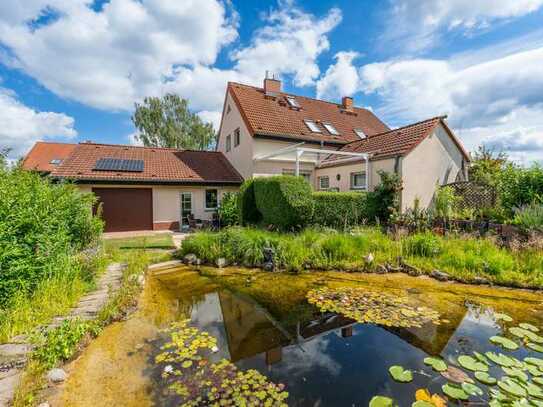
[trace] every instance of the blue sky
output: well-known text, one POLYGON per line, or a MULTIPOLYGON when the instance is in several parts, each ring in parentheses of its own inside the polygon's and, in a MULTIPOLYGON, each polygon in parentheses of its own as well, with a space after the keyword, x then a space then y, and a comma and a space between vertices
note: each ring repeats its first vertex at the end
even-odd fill
POLYGON ((369 107, 390 126, 398 126, 446 113, 449 123, 471 151, 482 142, 493 148, 507 151, 520 163, 543 161, 543 0, 400 0, 372 1, 339 0, 335 1, 99 0, 5 0, 0 5, 0 147, 12 148, 12 158, 23 155, 36 140, 83 141, 133 143, 134 130, 130 119, 134 103, 145 97, 174 92, 188 99, 192 107, 206 120, 218 124, 226 83, 230 80, 259 85, 267 69, 282 78, 284 89, 299 94, 338 101, 344 95, 354 96, 356 105, 369 107))

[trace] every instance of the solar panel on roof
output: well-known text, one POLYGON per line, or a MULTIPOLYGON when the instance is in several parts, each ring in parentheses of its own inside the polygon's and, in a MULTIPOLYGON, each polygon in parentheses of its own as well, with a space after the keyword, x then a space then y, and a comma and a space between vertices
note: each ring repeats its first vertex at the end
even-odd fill
POLYGON ((144 169, 144 161, 142 160, 127 159, 107 158, 102 158, 97 160, 95 165, 94 170, 103 171, 109 171, 132 172, 142 172, 144 169))

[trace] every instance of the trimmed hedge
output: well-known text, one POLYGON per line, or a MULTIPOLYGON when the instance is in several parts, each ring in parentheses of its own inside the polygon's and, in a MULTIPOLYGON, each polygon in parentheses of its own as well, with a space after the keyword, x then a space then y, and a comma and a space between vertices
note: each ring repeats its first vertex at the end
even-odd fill
POLYGON ((240 190, 237 196, 240 224, 245 225, 258 224, 262 220, 262 216, 257 208, 255 195, 254 190, 254 183, 255 179, 248 179, 241 185, 240 190))
POLYGON ((305 226, 311 220, 313 215, 314 205, 311 186, 302 177, 290 176, 275 176, 258 178, 253 180, 255 198, 258 211, 262 214, 262 221, 268 225, 273 225, 283 229, 288 229, 305 226))
POLYGON ((367 206, 368 194, 364 192, 317 192, 313 194, 315 206, 312 222, 315 225, 344 229, 364 223, 368 219, 367 206))

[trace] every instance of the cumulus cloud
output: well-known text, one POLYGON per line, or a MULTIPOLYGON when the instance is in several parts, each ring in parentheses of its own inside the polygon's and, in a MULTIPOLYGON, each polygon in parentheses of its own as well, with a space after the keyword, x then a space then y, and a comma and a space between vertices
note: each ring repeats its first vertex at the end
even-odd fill
POLYGON ((390 22, 382 38, 387 44, 394 44, 405 51, 418 52, 430 48, 438 44, 442 35, 446 32, 458 32, 469 35, 481 30, 490 29, 493 24, 513 18, 523 16, 539 9, 543 4, 543 0, 481 0, 477 1, 461 0, 400 0, 392 3, 388 18, 390 22))
POLYGON ((111 0, 98 9, 94 9, 88 0, 30 0, 13 5, 0 4, 0 44, 4 46, 3 62, 24 71, 57 95, 103 110, 131 110, 134 102, 146 96, 156 96, 168 92, 175 92, 190 100, 192 109, 208 112, 202 114, 215 122, 223 101, 226 82, 230 80, 260 85, 266 69, 280 76, 291 76, 297 86, 313 85, 320 73, 316 58, 330 47, 326 36, 341 20, 341 12, 334 7, 320 18, 299 9, 292 1, 279 1, 277 8, 262 16, 264 25, 255 31, 250 42, 232 49, 228 55, 232 67, 226 69, 214 67, 218 54, 227 46, 233 46, 237 36, 238 16, 229 1, 213 0, 111 0))
POLYGON ((387 120, 398 123, 417 120, 440 114, 448 114, 451 125, 460 133, 469 149, 483 142, 506 147, 517 152, 524 151, 531 156, 543 153, 541 143, 533 141, 543 138, 543 126, 541 119, 543 112, 543 72, 540 68, 543 63, 543 47, 519 52, 466 66, 458 64, 454 57, 448 60, 413 59, 383 62, 365 65, 360 69, 361 89, 365 92, 378 94, 382 103, 377 112, 387 120), (516 138, 516 145, 510 142, 516 138))
POLYGON ((353 64, 353 60, 360 54, 350 51, 352 52, 340 52, 335 55, 336 63, 330 66, 322 77, 322 78, 318 80, 316 85, 317 95, 318 98, 326 98, 328 99, 339 98, 343 96, 351 96, 357 91, 359 78, 357 69, 353 64))
POLYGON ((26 106, 17 100, 15 95, 11 91, 0 88, 0 134, 0 149, 6 148, 10 149, 9 158, 15 159, 25 154, 28 150, 36 141, 51 137, 59 138, 71 138, 76 136, 76 132, 73 126, 75 122, 73 118, 64 114, 52 112, 39 112, 26 106))

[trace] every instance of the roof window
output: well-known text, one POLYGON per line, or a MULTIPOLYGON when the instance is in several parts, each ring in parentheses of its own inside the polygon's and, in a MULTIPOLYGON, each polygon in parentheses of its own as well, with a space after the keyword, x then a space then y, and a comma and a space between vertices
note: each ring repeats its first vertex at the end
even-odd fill
POLYGON ((294 97, 290 96, 286 97, 288 104, 291 106, 289 107, 298 108, 299 110, 300 106, 298 102, 294 97))
POLYGON ((335 127, 330 123, 323 123, 323 125, 330 134, 335 135, 339 135, 339 133, 335 127))
POLYGON ((306 125, 310 130, 311 132, 320 133, 321 133, 321 131, 317 124, 312 120, 305 119, 304 121, 306 125))
POLYGON ((50 164, 54 165, 58 165, 62 163, 62 159, 52 159, 50 162, 50 164))
POLYGON ((367 136, 362 129, 354 129, 354 131, 360 139, 365 139, 367 136))

